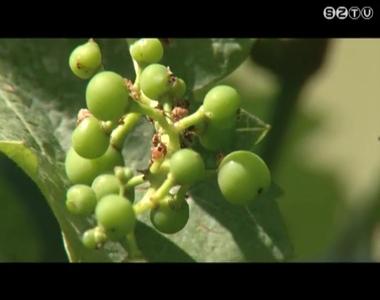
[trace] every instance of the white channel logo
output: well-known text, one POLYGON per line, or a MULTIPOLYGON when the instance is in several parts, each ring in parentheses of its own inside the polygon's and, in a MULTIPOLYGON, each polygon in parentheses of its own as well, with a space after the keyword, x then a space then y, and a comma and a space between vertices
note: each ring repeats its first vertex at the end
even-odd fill
POLYGON ((355 6, 348 8, 342 6, 335 8, 331 6, 329 6, 324 9, 323 14, 325 18, 325 19, 330 20, 334 19, 335 17, 338 19, 343 20, 347 18, 348 17, 353 20, 356 20, 360 18, 360 17, 366 20, 368 20, 372 18, 374 14, 374 12, 372 8, 368 6, 366 6, 360 9, 359 7, 355 6))

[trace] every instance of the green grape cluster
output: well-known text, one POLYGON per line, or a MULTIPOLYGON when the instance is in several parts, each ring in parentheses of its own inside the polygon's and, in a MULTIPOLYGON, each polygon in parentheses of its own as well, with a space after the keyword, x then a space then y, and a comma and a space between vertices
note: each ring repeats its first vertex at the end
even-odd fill
POLYGON ((175 234, 184 229, 189 223, 191 208, 189 193, 194 185, 202 181, 215 180, 223 197, 232 205, 246 206, 254 202, 258 197, 269 189, 271 177, 268 167, 260 157, 252 152, 243 150, 222 154, 221 150, 231 142, 231 138, 236 132, 236 124, 241 104, 241 96, 232 86, 218 85, 210 89, 197 109, 189 110, 195 103, 185 98, 187 90, 186 82, 167 66, 160 63, 164 56, 165 44, 155 38, 141 38, 128 47, 135 70, 136 77, 133 82, 119 74, 105 69, 102 63, 102 54, 99 46, 93 39, 74 49, 69 59, 69 65, 74 75, 82 79, 88 79, 85 97, 87 107, 80 110, 78 114, 77 125, 72 134, 71 146, 66 155, 65 166, 66 174, 71 184, 66 195, 66 208, 72 214, 84 218, 94 217, 98 225, 84 232, 82 236, 83 245, 91 249, 99 249, 108 241, 118 241, 126 245, 127 249, 138 249, 134 235, 134 231, 139 215, 146 211, 150 214, 151 225, 162 234, 175 234), (151 140, 150 157, 145 170, 134 170, 125 164, 126 158, 122 153, 125 141, 141 117, 146 117, 152 124, 155 132, 151 140), (208 168, 202 154, 204 152, 214 153, 218 162, 216 167, 208 168), (145 185, 145 193, 140 200, 135 201, 135 191, 145 185), (198 140, 203 152, 194 148, 194 139, 198 140), (178 192, 172 192, 175 186, 178 192))

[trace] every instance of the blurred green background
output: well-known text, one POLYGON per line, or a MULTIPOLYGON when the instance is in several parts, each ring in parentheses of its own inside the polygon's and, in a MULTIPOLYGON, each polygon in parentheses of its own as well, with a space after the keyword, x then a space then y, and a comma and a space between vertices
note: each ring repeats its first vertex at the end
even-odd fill
MULTIPOLYGON (((292 113, 288 120, 284 119, 283 129, 280 121, 268 136, 277 130, 282 130, 283 143, 277 144, 271 162, 273 178, 284 190, 284 194, 278 202, 297 255, 296 259, 308 260, 321 254, 335 241, 340 229, 347 224, 347 216, 376 197, 379 184, 380 154, 380 59, 380 39, 329 39, 324 61, 320 69, 301 85, 296 103, 290 104, 285 94, 281 94, 280 88, 283 81, 296 85, 290 78, 297 77, 296 67, 292 67, 280 77, 261 62, 267 59, 272 62, 271 53, 264 51, 252 55, 255 61, 249 59, 237 70, 223 81, 236 87, 245 99, 244 107, 270 124, 274 109, 278 109, 278 102, 283 101, 282 107, 276 116, 286 116, 287 107, 292 107, 292 113)), ((57 223, 36 187, 32 183, 15 164, 1 155, 0 160, 0 188, 1 192, 0 211, 0 261, 27 262, 67 261, 57 223)), ((307 64, 309 57, 301 53, 290 58, 298 61, 300 66, 307 64)), ((373 242, 372 260, 379 260, 379 247, 373 242)), ((264 145, 263 149, 271 147, 264 145)))

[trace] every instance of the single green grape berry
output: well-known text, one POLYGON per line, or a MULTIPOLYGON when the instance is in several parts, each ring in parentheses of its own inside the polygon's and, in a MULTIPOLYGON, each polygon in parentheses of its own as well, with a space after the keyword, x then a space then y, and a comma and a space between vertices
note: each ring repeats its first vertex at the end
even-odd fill
POLYGON ((132 59, 136 61, 139 64, 149 64, 158 63, 162 59, 164 52, 163 46, 159 39, 155 38, 144 38, 135 42, 130 48, 130 52, 132 59))
POLYGON ((174 77, 172 81, 169 93, 172 97, 176 99, 180 99, 185 95, 186 89, 186 83, 181 78, 175 77, 174 77))
POLYGON ((99 201, 104 197, 108 195, 115 194, 119 194, 122 186, 119 180, 115 175, 111 174, 102 174, 95 178, 91 186, 95 193, 97 197, 98 201, 99 201))
POLYGON ((166 198, 165 201, 162 201, 157 209, 152 209, 150 213, 150 218, 151 222, 156 229, 161 232, 165 234, 173 234, 178 232, 182 230, 186 225, 189 219, 189 205, 184 199, 182 207, 176 207, 172 206, 170 198, 166 198))
POLYGON ((265 162, 257 155, 249 151, 241 150, 230 153, 224 157, 219 165, 218 170, 217 179, 220 190, 226 200, 235 205, 248 205, 257 199, 259 196, 267 191, 271 182, 271 174, 265 162))
POLYGON ((170 171, 174 178, 177 184, 192 184, 199 180, 203 178, 205 174, 205 164, 200 154, 193 150, 188 149, 184 148, 185 149, 181 149, 174 153, 170 159, 170 171))
POLYGON ((85 247, 91 249, 95 250, 99 248, 98 245, 98 244, 95 238, 95 229, 90 229, 86 231, 85 231, 82 237, 82 241, 85 247))
POLYGON ((115 176, 118 178, 121 183, 125 185, 132 177, 133 179, 134 174, 131 168, 126 167, 122 167, 118 166, 119 167, 115 167, 114 172, 115 176))
POLYGON ((93 116, 89 116, 82 120, 76 128, 72 134, 71 139, 72 146, 77 154, 84 158, 93 159, 101 157, 107 150, 109 146, 110 138, 105 132, 100 121, 93 116))
POLYGON ((104 121, 117 120, 123 116, 129 103, 129 91, 122 77, 117 73, 109 71, 104 71, 95 75, 88 84, 86 90, 86 104, 91 113, 98 119, 104 121))
POLYGON ((97 43, 91 40, 83 45, 80 45, 73 50, 69 58, 69 64, 70 68, 74 74, 78 77, 82 79, 88 79, 94 75, 102 66, 102 57, 100 49, 97 43))
POLYGON ((99 246, 99 244, 103 244, 107 241, 107 237, 102 227, 96 227, 92 230, 94 230, 94 237, 95 241, 99 246))
POLYGON ((197 133, 198 138, 201 145, 206 149, 210 151, 218 151, 223 149, 229 145, 232 139, 235 132, 235 127, 225 128, 221 128, 213 123, 209 121, 206 126, 199 134, 197 133))
POLYGON ((224 120, 228 120, 236 117, 236 116, 241 104, 241 98, 237 91, 233 88, 229 86, 224 85, 220 85, 211 89, 206 95, 204 99, 203 106, 204 111, 210 120, 218 123, 222 125, 224 120))
POLYGON ((66 206, 69 211, 73 214, 78 215, 82 217, 89 217, 94 211, 97 201, 95 192, 88 186, 80 184, 76 184, 69 188, 66 194, 66 206))
MULTIPOLYGON (((97 197, 98 202, 99 201, 104 197, 108 195, 114 194, 119 195, 122 184, 118 178, 113 174, 101 174, 94 180, 91 186, 95 193, 97 197)), ((135 196, 135 192, 134 188, 128 188, 130 189, 125 189, 124 193, 124 197, 127 198, 133 204, 135 196)))
POLYGON ((123 156, 121 152, 110 145, 105 153, 101 157, 94 159, 86 159, 77 154, 72 147, 69 150, 66 155, 65 164, 65 168, 66 174, 68 178, 72 184, 82 184, 90 186, 96 177, 104 173, 112 173, 114 168, 117 166, 124 166, 124 160, 123 156))
POLYGON ((95 210, 95 215, 99 226, 105 229, 107 237, 111 240, 118 240, 124 237, 129 233, 133 231, 135 226, 136 218, 132 203, 124 197, 117 195, 109 195, 102 198, 98 203, 95 210))
POLYGON ((145 68, 142 72, 140 76, 140 87, 143 93, 149 98, 153 100, 159 100, 160 97, 168 92, 170 88, 170 83, 171 73, 168 68, 163 65, 159 64, 151 64, 145 68))

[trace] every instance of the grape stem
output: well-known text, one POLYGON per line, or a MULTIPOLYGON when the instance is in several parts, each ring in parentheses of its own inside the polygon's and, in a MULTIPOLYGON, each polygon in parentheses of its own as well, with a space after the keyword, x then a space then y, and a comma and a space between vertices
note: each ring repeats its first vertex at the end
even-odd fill
POLYGON ((146 182, 145 176, 143 175, 137 175, 130 179, 124 186, 125 190, 130 189, 135 187, 146 182))
POLYGON ((161 158, 161 159, 154 160, 154 161, 149 170, 151 174, 153 174, 157 173, 160 169, 162 165, 165 160, 165 158, 161 158))
POLYGON ((136 216, 147 210, 153 209, 156 205, 156 204, 152 202, 150 198, 156 191, 157 190, 153 187, 149 187, 142 199, 133 206, 136 216))
POLYGON ((180 132, 190 127, 200 123, 204 121, 207 116, 206 115, 204 112, 203 106, 200 106, 198 110, 192 114, 180 120, 174 124, 175 128, 177 132, 180 132))
POLYGON ((142 253, 139 249, 137 244, 134 232, 132 230, 132 232, 128 234, 122 244, 127 251, 128 253, 128 261, 133 260, 140 259, 144 259, 144 257, 142 253))
POLYGON ((264 127, 264 128, 268 126, 269 125, 265 123, 257 117, 251 113, 246 110, 241 108, 240 110, 240 114, 243 115, 244 115, 255 121, 260 127, 264 127))
POLYGON ((236 132, 261 132, 261 134, 256 141, 254 145, 256 146, 258 144, 263 140, 269 131, 270 131, 271 127, 269 124, 267 124, 263 127, 245 128, 240 128, 236 129, 236 132))
POLYGON ((163 182, 159 189, 157 189, 155 193, 150 197, 150 199, 153 203, 157 204, 169 194, 171 188, 175 185, 175 181, 174 178, 171 173, 168 173, 166 180, 163 182))
POLYGON ((125 192, 126 188, 125 190, 125 186, 121 185, 120 184, 119 195, 120 196, 124 196, 125 192))
POLYGON ((271 127, 268 123, 265 129, 264 129, 262 133, 259 137, 255 143, 255 145, 259 144, 265 137, 271 128, 271 127))
POLYGON ((137 215, 147 210, 150 210, 156 208, 163 199, 169 194, 170 190, 175 184, 175 182, 173 177, 169 172, 166 179, 162 184, 157 190, 153 187, 149 188, 144 196, 139 202, 134 205, 135 214, 137 215))
MULTIPOLYGON (((145 67, 139 64, 134 60, 133 59, 133 64, 135 72, 136 77, 133 86, 133 90, 139 94, 142 94, 140 87, 140 80, 141 74, 144 68, 145 67)), ((146 97, 141 97, 140 95, 139 100, 139 101, 147 105, 151 105, 153 102, 152 100, 146 97)))
MULTIPOLYGON (((141 114, 147 115, 158 123, 169 137, 168 152, 172 153, 180 149, 180 143, 179 134, 173 125, 168 123, 165 116, 163 112, 152 107, 138 102, 134 102, 135 105, 131 106, 131 111, 141 114)), ((141 93, 140 99, 144 99, 146 96, 141 93)), ((148 97, 144 100, 150 100, 148 97)))
POLYGON ((140 78, 142 71, 142 67, 134 60, 133 59, 133 64, 135 72, 136 78, 134 83, 133 86, 136 90, 140 90, 140 78))
POLYGON ((161 102, 163 103, 163 109, 166 116, 166 119, 169 124, 172 124, 173 122, 171 118, 172 110, 173 109, 172 106, 170 99, 169 100, 167 96, 164 96, 167 98, 163 98, 161 102))
POLYGON ((138 113, 130 113, 125 116, 123 120, 123 124, 118 126, 112 133, 111 135, 111 139, 110 143, 116 148, 121 150, 128 135, 135 126, 142 115, 138 113))
POLYGON ((190 187, 190 185, 182 185, 178 190, 177 192, 172 199, 172 203, 176 206, 182 206, 182 203, 187 200, 185 200, 186 195, 190 187))
POLYGON ((117 128, 118 124, 117 125, 117 121, 103 121, 101 122, 103 129, 107 135, 111 135, 113 130, 117 128))

